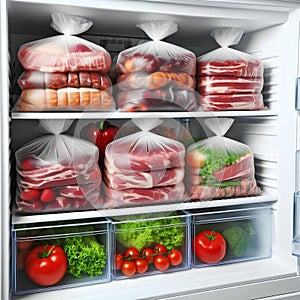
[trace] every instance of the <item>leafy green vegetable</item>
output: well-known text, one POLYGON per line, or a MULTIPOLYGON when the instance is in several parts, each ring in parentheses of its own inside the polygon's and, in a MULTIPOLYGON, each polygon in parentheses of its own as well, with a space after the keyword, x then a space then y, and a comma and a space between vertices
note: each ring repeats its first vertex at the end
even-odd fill
POLYGON ((206 158, 205 164, 204 166, 200 168, 199 174, 204 180, 203 184, 212 185, 216 183, 216 179, 213 173, 218 170, 222 169, 223 167, 231 165, 235 163, 239 160, 240 157, 245 156, 246 152, 237 153, 232 151, 220 150, 216 150, 204 148, 203 146, 198 146, 197 149, 199 152, 203 153, 206 158))
POLYGON ((252 221, 247 220, 245 221, 240 221, 236 223, 231 227, 224 230, 222 234, 226 241, 227 247, 227 255, 232 256, 239 257, 243 256, 243 255, 247 249, 250 240, 250 236, 254 235, 256 233, 255 232, 252 227, 251 222, 252 221))
MULTIPOLYGON (((128 222, 124 222, 116 225, 116 237, 118 241, 127 247, 136 247, 140 252, 143 248, 151 246, 157 243, 163 244, 168 250, 178 247, 182 245, 184 240, 184 228, 183 224, 181 220, 176 213, 172 213, 173 218, 163 218, 165 217, 149 220, 145 220, 150 215, 144 215, 140 216, 141 221, 128 222)), ((132 220, 132 217, 126 217, 124 220, 128 221, 132 220)))
POLYGON ((105 251, 104 246, 99 243, 94 236, 89 236, 77 235, 79 236, 66 237, 65 242, 64 249, 67 256, 69 269, 68 269, 70 274, 75 277, 80 278, 82 277, 82 274, 87 274, 92 277, 97 276, 102 274, 105 267, 106 261, 106 255, 105 251))

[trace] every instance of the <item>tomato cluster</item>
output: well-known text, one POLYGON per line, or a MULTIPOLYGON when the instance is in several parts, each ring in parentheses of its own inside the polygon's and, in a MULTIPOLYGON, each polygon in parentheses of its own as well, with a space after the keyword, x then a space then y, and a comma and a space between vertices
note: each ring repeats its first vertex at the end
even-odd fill
POLYGON ((152 248, 148 247, 140 251, 133 247, 127 248, 123 254, 119 253, 116 253, 115 258, 115 266, 116 270, 120 270, 126 276, 132 276, 138 273, 145 273, 148 269, 150 264, 153 264, 155 268, 161 271, 165 271, 171 266, 177 266, 181 264, 183 257, 181 251, 177 249, 173 249, 169 251, 165 246, 161 244, 157 244, 152 248))

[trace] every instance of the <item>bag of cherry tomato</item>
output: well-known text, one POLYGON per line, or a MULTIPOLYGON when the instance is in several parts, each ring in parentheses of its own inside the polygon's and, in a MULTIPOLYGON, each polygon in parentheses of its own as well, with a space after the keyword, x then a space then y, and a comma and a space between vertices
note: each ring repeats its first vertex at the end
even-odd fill
POLYGON ((102 179, 102 175, 98 165, 99 150, 96 146, 84 140, 62 133, 68 130, 72 123, 72 120, 40 120, 40 126, 47 134, 26 144, 16 152, 17 185, 16 210, 20 213, 36 213, 54 211, 70 211, 91 209, 102 205, 102 201, 100 194, 100 186, 102 179))

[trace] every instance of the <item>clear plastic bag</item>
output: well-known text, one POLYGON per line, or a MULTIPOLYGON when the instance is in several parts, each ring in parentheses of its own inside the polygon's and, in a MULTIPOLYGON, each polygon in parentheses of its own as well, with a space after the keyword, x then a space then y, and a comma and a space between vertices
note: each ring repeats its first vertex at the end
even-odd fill
POLYGON ((209 75, 222 76, 247 77, 263 77, 263 66, 262 61, 245 52, 230 48, 230 46, 238 44, 243 34, 243 30, 239 28, 225 27, 223 28, 215 28, 211 33, 212 36, 221 47, 197 58, 197 76, 205 76, 209 75))
POLYGON ((188 50, 173 44, 162 41, 164 38, 169 36, 178 30, 178 25, 171 21, 152 21, 143 23, 137 25, 137 27, 143 30, 151 39, 151 40, 123 51, 119 54, 116 66, 118 73, 129 73, 138 72, 153 73, 157 71, 166 72, 186 73, 191 75, 195 75, 196 67, 196 59, 195 54, 188 50))
POLYGON ((44 72, 67 72, 90 71, 95 71, 103 73, 107 73, 111 65, 111 56, 104 48, 81 38, 74 36, 82 33, 88 30, 92 26, 93 22, 82 17, 59 13, 55 13, 51 15, 52 19, 51 27, 63 34, 27 43, 21 46, 18 53, 19 61, 26 70, 36 70, 44 72))
POLYGON ((48 134, 28 143, 15 152, 16 159, 17 179, 17 190, 16 211, 22 213, 34 213, 56 211, 83 210, 101 206, 102 200, 100 194, 100 185, 102 181, 102 175, 98 165, 98 160, 99 152, 96 146, 88 142, 63 133, 71 126, 72 120, 40 120, 41 129, 48 134))
POLYGON ((151 132, 164 123, 159 119, 134 119, 125 126, 125 131, 130 130, 134 130, 132 134, 125 136, 122 135, 122 128, 118 131, 122 137, 116 139, 107 146, 105 153, 104 185, 105 205, 111 207, 154 204, 161 203, 182 202, 186 200, 185 190, 183 181, 185 172, 185 148, 183 144, 173 139, 151 132))
POLYGON ((208 200, 222 198, 256 195, 260 194, 260 188, 256 185, 253 153, 249 146, 231 139, 224 137, 224 136, 231 126, 234 120, 229 118, 217 119, 219 118, 212 118, 205 121, 206 127, 216 135, 199 141, 191 145, 187 148, 186 161, 187 167, 185 181, 191 199, 203 199, 208 200))

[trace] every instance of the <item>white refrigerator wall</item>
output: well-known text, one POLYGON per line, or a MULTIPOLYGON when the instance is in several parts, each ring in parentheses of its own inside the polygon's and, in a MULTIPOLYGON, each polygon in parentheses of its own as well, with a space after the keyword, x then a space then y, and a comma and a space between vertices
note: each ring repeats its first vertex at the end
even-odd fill
MULTIPOLYGON (((0 75, 1 101, 1 198, 1 250, 1 299, 6 300, 10 299, 10 270, 8 257, 10 257, 10 214, 9 210, 10 198, 9 160, 10 156, 9 127, 15 128, 9 117, 9 73, 8 38, 11 46, 15 47, 18 36, 31 34, 30 29, 34 31, 38 40, 45 29, 48 35, 53 34, 49 29, 49 16, 51 12, 61 10, 98 20, 94 26, 94 34, 125 34, 127 29, 139 20, 171 17, 179 22, 182 30, 187 36, 178 38, 181 44, 185 43, 198 54, 212 50, 217 47, 209 36, 210 29, 217 25, 221 25, 246 27, 247 31, 237 48, 255 55, 264 61, 265 69, 265 83, 263 92, 265 101, 272 113, 268 116, 240 116, 238 112, 233 115, 235 122, 228 135, 247 144, 253 149, 256 160, 257 179, 273 209, 273 239, 272 258, 217 267, 190 270, 171 274, 167 274, 71 289, 14 297, 16 299, 50 299, 62 297, 66 299, 96 299, 100 297, 114 299, 151 299, 155 298, 184 299, 199 299, 200 294, 205 299, 250 299, 286 293, 299 290, 300 280, 296 275, 297 269, 296 258, 292 256, 293 220, 293 194, 295 190, 295 164, 297 128, 295 107, 296 79, 298 75, 299 37, 299 11, 291 12, 287 20, 287 8, 277 9, 266 14, 267 6, 256 7, 250 4, 235 4, 235 9, 221 2, 203 1, 203 6, 159 3, 148 1, 115 1, 115 5, 108 0, 100 3, 76 1, 68 2, 69 6, 60 6, 55 1, 45 4, 21 1, 7 1, 11 16, 21 20, 7 30, 6 2, 1 1, 1 71, 0 75), (36 22, 31 21, 26 29, 23 20, 35 18, 36 22), (195 20, 199 21, 199 39, 197 33, 198 29, 195 25, 195 20), (146 10, 142 16, 139 11, 146 10), (35 22, 39 26, 32 27, 35 22)), ((130 29, 129 33, 136 35, 137 31, 130 29)), ((280 1, 272 1, 275 5, 279 5, 280 1)), ((234 204, 242 204, 241 199, 234 204)), ((15 48, 10 52, 17 53, 15 48)), ((172 40, 176 42, 175 35, 172 40)))

